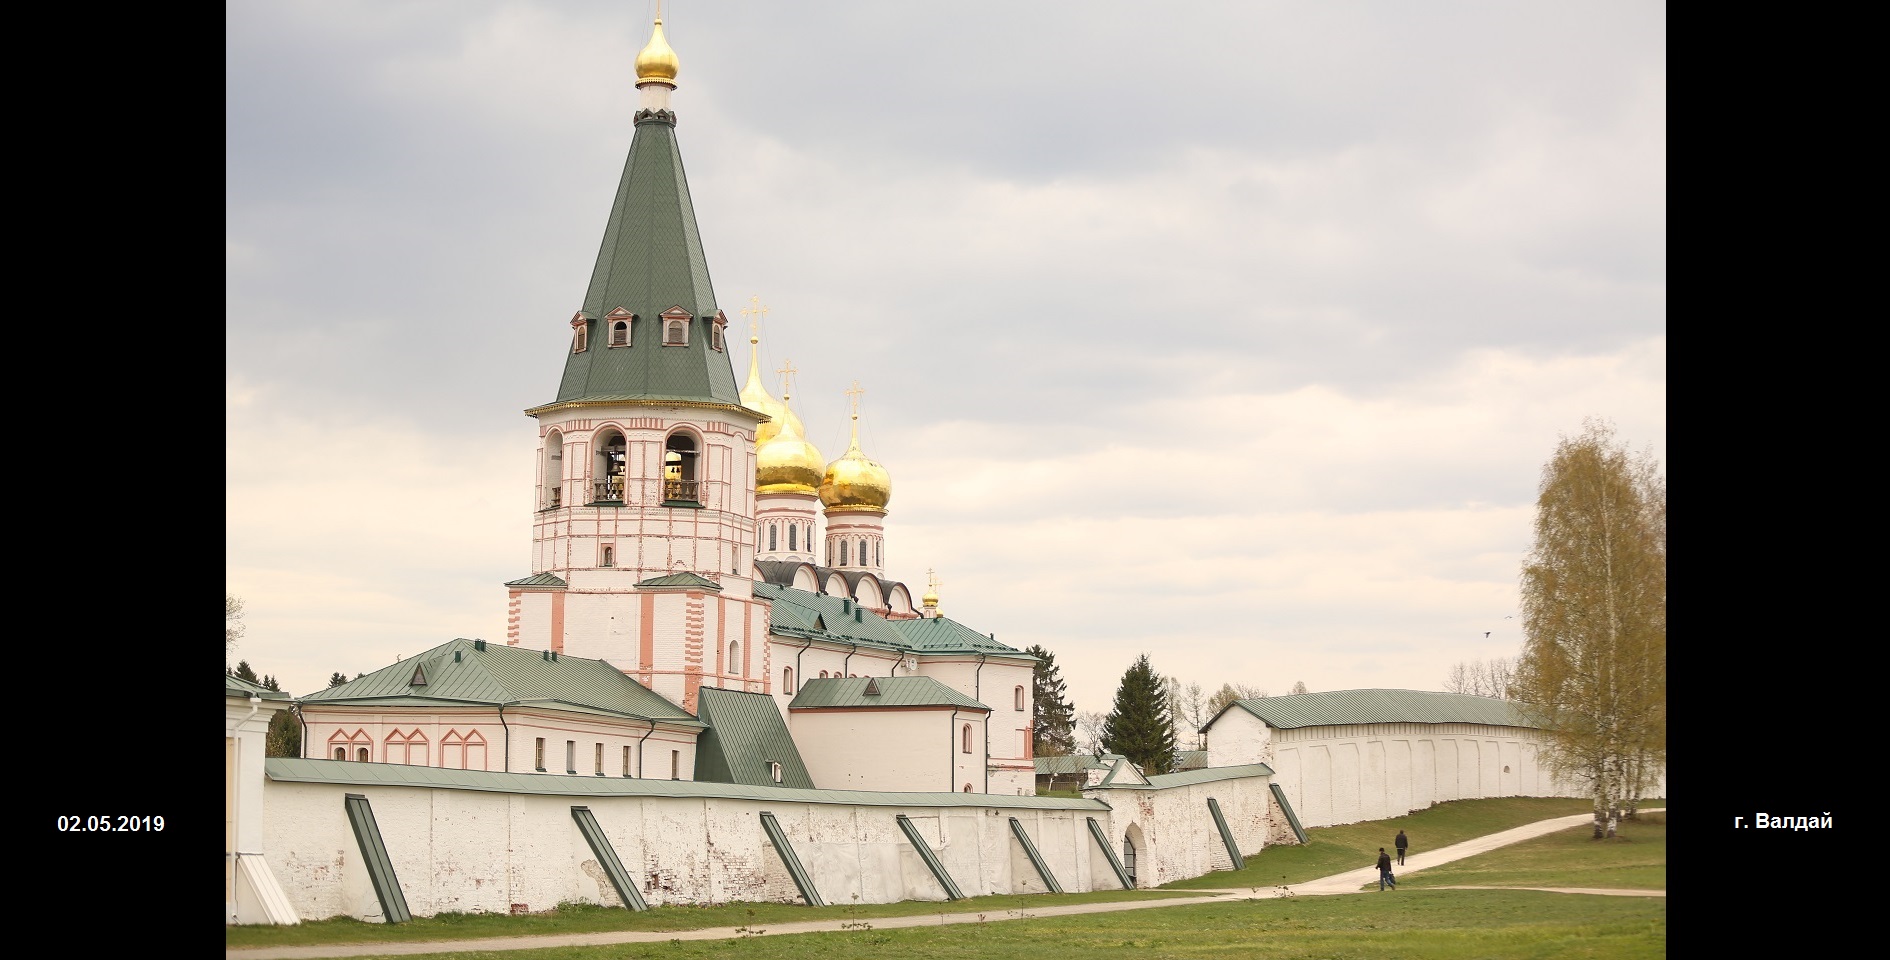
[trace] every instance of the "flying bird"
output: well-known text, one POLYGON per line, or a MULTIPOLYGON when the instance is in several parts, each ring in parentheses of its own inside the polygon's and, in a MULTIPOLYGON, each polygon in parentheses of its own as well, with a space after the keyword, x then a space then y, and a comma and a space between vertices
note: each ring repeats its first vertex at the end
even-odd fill
POLYGON ((1491 631, 1486 631, 1485 633, 1485 637, 1487 638, 1491 635, 1491 631))

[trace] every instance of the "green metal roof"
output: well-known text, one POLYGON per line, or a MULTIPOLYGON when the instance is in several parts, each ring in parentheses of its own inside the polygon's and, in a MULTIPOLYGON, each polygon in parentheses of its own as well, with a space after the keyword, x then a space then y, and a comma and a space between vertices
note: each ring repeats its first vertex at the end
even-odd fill
POLYGON ((789 706, 789 710, 809 708, 871 708, 928 706, 949 707, 990 712, 991 708, 928 676, 820 678, 803 681, 799 691, 789 706), (876 694, 868 694, 869 687, 877 690, 876 694))
POLYGON ((635 587, 684 587, 705 589, 719 592, 723 588, 715 582, 691 572, 679 572, 649 579, 636 583, 635 587))
POLYGON ((1075 810, 1104 811, 1111 807, 1100 800, 946 792, 897 792, 826 790, 712 782, 475 771, 426 766, 293 758, 266 758, 265 773, 272 781, 431 788, 574 797, 677 797, 859 805, 913 808, 942 807, 1075 810))
POLYGON ((507 582, 503 585, 510 587, 555 587, 562 588, 568 585, 565 580, 553 574, 547 573, 537 573, 521 579, 507 582))
POLYGON ((1039 775, 1058 775, 1071 774, 1091 770, 1107 770, 1112 768, 1116 760, 1122 759, 1122 754, 1104 754, 1100 759, 1093 754, 1077 754, 1062 756, 1034 757, 1035 773, 1039 775))
POLYGON ((245 699, 254 696, 264 699, 281 700, 292 699, 289 693, 271 690, 246 680, 226 671, 226 697, 237 697, 245 699))
POLYGON ((663 401, 714 402, 742 410, 728 348, 717 351, 710 347, 710 320, 718 311, 672 120, 646 117, 638 121, 581 310, 590 324, 586 350, 568 354, 556 401, 663 401), (690 315, 687 346, 664 346, 659 314, 676 307, 690 315), (603 318, 618 307, 633 313, 629 346, 611 347, 603 318))
POLYGON ((532 705, 584 713, 660 721, 687 726, 700 725, 690 714, 626 675, 606 661, 549 654, 540 650, 461 639, 456 639, 362 677, 300 698, 301 702, 359 705, 532 705), (416 670, 426 682, 416 686, 416 670))
POLYGON ((1276 729, 1289 729, 1310 726, 1396 722, 1415 723, 1467 723, 1519 727, 1531 726, 1516 704, 1499 699, 1437 692, 1384 689, 1354 690, 1297 694, 1235 701, 1216 715, 1216 720, 1229 709, 1242 708, 1276 729))
POLYGON ((1009 657, 1036 660, 1019 651, 946 617, 923 617, 915 619, 890 621, 893 627, 911 647, 920 652, 933 654, 959 652, 1003 654, 1009 657))
POLYGON ((782 765, 782 786, 811 789, 815 788, 772 695, 703 687, 698 690, 697 713, 707 727, 697 740, 695 779, 699 781, 774 786, 770 761, 782 765))
POLYGON ((1175 773, 1147 776, 1145 784, 1127 782, 1103 783, 1089 789, 1112 789, 1135 790, 1164 789, 1224 780, 1273 775, 1273 770, 1265 763, 1250 764, 1224 767, 1211 767, 1175 773))

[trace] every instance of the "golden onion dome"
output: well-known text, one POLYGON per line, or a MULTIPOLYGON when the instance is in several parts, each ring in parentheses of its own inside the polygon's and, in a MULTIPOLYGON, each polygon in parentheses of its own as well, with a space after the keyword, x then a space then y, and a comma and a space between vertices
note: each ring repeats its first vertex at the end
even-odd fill
POLYGON ((746 382, 739 395, 743 406, 770 417, 756 427, 756 442, 758 448, 776 437, 786 423, 792 423, 797 433, 805 436, 804 424, 785 404, 774 399, 763 386, 758 366, 758 337, 750 336, 751 347, 750 368, 746 382))
POLYGON ((823 504, 830 508, 874 509, 883 513, 890 501, 891 487, 889 474, 882 465, 864 455, 859 446, 857 434, 857 414, 855 414, 851 442, 847 453, 828 465, 819 487, 819 495, 823 504))
POLYGON ((638 83, 661 82, 673 87, 678 71, 678 58, 673 49, 667 44, 662 27, 662 21, 659 16, 655 21, 652 37, 635 59, 638 83))
POLYGON ((773 437, 757 446, 756 494, 785 493, 815 494, 823 479, 823 459, 817 449, 801 435, 799 421, 790 415, 784 417, 773 437))
POLYGON ((939 595, 933 590, 928 590, 922 597, 922 605, 929 607, 937 607, 939 600, 939 595))

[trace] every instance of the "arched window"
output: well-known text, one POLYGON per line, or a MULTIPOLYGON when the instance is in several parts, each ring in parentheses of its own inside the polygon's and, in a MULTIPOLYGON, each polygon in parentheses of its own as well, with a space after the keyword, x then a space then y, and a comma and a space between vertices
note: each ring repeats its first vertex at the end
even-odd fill
POLYGON ((668 436, 665 446, 664 485, 664 501, 700 502, 697 483, 697 448, 694 438, 688 434, 679 432, 668 436))
POLYGON ((361 762, 370 762, 369 749, 366 747, 359 747, 357 753, 357 760, 361 762))
POLYGON ((614 565, 614 546, 607 544, 602 546, 601 551, 600 566, 609 567, 614 565))
POLYGON ((788 534, 788 551, 793 552, 798 550, 796 532, 797 534, 797 526, 790 526, 788 534))
POLYGON ((778 526, 774 524, 770 524, 768 530, 768 550, 772 552, 778 550, 777 543, 778 526))
POLYGON ((336 747, 334 759, 340 761, 347 761, 347 747, 336 747))
POLYGON ((683 319, 665 319, 665 332, 664 345, 669 346, 681 346, 687 344, 687 321, 683 319))
POLYGON ((838 566, 844 566, 848 565, 848 543, 843 539, 839 541, 840 551, 838 566))
POLYGON ((579 313, 575 314, 570 322, 573 329, 573 353, 583 353, 588 347, 588 322, 581 311, 579 313))
POLYGON ((967 783, 962 787, 962 792, 969 794, 969 793, 973 792, 972 784, 967 783))
POLYGON ((1123 841, 1123 860, 1125 873, 1129 876, 1131 887, 1136 882, 1136 847, 1130 836, 1125 834, 1123 841))
POLYGON ((615 430, 599 431, 594 440, 595 449, 593 470, 594 480, 593 501, 623 501, 625 494, 626 468, 626 445, 624 436, 615 430))
POLYGON ((883 543, 879 541, 875 541, 874 546, 874 562, 876 566, 883 566, 883 543))
POLYGON ((864 566, 868 566, 868 554, 866 541, 862 539, 857 542, 857 551, 858 565, 864 566))
POLYGON ((1025 688, 1020 685, 1015 687, 1014 692, 1015 709, 1021 711, 1025 709, 1026 699, 1025 688))
POLYGON ((794 681, 793 670, 790 666, 789 668, 784 668, 782 676, 782 688, 784 693, 789 694, 794 693, 794 681))
POLYGON ((730 643, 728 654, 728 672, 739 676, 744 673, 740 658, 740 641, 735 641, 730 643))
POLYGON ((972 726, 969 724, 963 724, 961 732, 961 751, 968 754, 972 752, 972 726))
POLYGON ((630 327, 628 321, 618 320, 613 322, 610 328, 610 347, 628 346, 630 342, 630 327))
POLYGON ((829 674, 827 670, 822 670, 819 674, 819 678, 828 678, 829 674))

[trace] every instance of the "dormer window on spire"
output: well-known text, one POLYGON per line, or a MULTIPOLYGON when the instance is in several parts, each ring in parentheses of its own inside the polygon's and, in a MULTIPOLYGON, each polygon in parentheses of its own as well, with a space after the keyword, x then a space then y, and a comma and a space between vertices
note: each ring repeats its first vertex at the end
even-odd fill
POLYGON ((618 307, 605 316, 608 332, 608 346, 613 348, 618 347, 627 347, 631 345, 632 323, 635 319, 634 315, 622 307, 618 307))
POLYGON ((711 348, 718 352, 723 352, 725 348, 725 330, 728 321, 723 311, 718 309, 710 324, 711 348))
POLYGON ((690 315, 679 307, 675 307, 662 312, 663 346, 687 346, 690 315))
POLYGON ((585 352, 588 346, 588 318, 580 311, 574 315, 570 322, 573 329, 573 347, 572 352, 576 354, 585 352))

